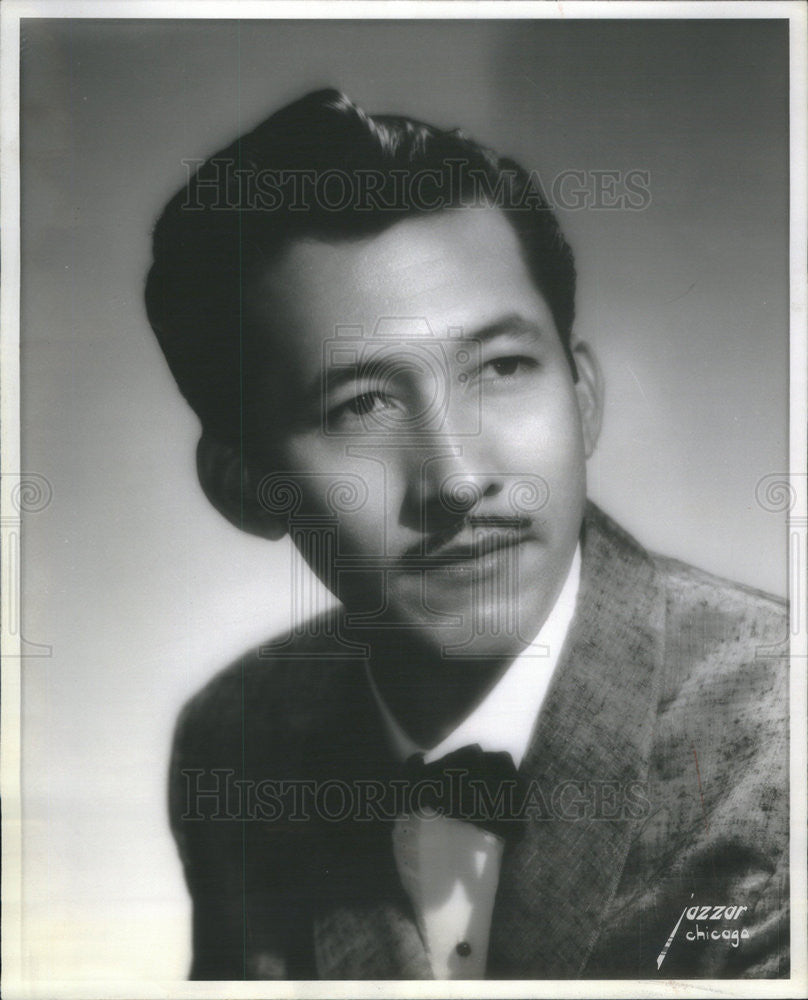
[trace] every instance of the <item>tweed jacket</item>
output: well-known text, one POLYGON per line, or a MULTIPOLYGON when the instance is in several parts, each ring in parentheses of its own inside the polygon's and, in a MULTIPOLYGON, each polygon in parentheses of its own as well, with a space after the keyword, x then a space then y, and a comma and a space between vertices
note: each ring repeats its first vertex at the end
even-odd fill
MULTIPOLYGON (((523 836, 505 849, 492 922, 486 977, 494 979, 768 977, 788 976, 788 743, 787 626, 784 602, 647 552, 591 503, 582 528, 582 577, 576 613, 521 770, 536 794, 523 836)), ((299 637, 271 644, 242 658, 217 676, 186 705, 178 721, 170 770, 170 815, 193 902, 193 979, 431 979, 429 958, 395 867, 389 823, 369 814, 344 818, 340 802, 307 810, 303 787, 357 788, 391 765, 381 722, 368 690, 362 660, 343 651, 331 618, 299 637), (278 809, 277 790, 292 788, 300 797, 278 809)))

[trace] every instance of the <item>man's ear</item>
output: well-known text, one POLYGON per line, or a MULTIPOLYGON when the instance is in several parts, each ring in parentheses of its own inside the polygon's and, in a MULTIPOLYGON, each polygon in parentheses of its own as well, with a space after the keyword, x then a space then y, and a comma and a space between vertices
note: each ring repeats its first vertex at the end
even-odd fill
POLYGON ((281 538, 287 531, 286 519, 274 516, 261 505, 258 492, 258 481, 251 474, 237 448, 220 442, 203 433, 198 443, 196 453, 198 478, 204 492, 211 504, 231 523, 242 530, 273 540, 281 538))
POLYGON ((594 353, 587 343, 582 341, 574 341, 571 348, 577 371, 578 377, 575 388, 582 425, 586 459, 590 457, 594 451, 599 437, 601 427, 604 397, 604 385, 601 367, 594 353))

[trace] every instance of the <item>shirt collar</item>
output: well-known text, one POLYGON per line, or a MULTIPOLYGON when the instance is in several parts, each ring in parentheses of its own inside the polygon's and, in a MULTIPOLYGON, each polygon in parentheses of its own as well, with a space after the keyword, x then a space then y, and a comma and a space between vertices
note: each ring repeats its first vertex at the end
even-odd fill
POLYGON ((437 760, 464 746, 477 743, 486 751, 508 751, 518 768, 528 748, 530 739, 571 623, 579 590, 581 558, 579 545, 576 549, 564 584, 552 609, 536 637, 514 660, 480 704, 451 732, 436 746, 426 751, 413 742, 403 730, 386 704, 366 663, 367 675, 394 753, 402 762, 415 753, 423 753, 427 763, 437 760))

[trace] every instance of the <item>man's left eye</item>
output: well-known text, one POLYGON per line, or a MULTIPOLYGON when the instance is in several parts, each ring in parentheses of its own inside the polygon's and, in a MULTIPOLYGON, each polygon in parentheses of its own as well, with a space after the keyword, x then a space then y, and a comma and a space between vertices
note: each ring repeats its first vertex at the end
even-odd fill
POLYGON ((487 364, 499 377, 507 377, 517 374, 517 372, 530 370, 536 367, 537 363, 534 359, 524 356, 507 356, 491 360, 487 364))

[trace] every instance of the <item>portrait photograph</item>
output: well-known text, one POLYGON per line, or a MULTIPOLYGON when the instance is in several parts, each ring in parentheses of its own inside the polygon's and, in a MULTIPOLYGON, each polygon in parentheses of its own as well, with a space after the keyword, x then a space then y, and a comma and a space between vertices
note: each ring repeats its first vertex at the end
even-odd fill
POLYGON ((798 3, 267 2, 11 3, 2 10, 2 609, 3 995, 10 998, 804 996, 806 989, 806 317, 805 7, 798 3))

